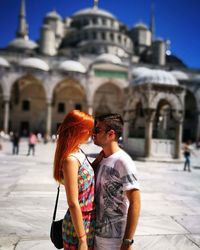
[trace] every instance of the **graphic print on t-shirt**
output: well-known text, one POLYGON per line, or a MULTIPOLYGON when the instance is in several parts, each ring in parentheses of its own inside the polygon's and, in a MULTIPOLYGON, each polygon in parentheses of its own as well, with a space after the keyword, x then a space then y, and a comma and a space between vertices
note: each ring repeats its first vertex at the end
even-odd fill
POLYGON ((100 202, 101 206, 101 210, 97 209, 98 217, 100 220, 97 221, 97 232, 99 232, 102 237, 111 237, 111 235, 115 237, 119 237, 121 234, 123 215, 123 200, 121 200, 121 195, 123 192, 122 187, 123 187, 121 182, 120 181, 120 175, 118 171, 113 168, 106 166, 101 167, 106 170, 101 173, 101 193, 97 191, 97 200, 100 202))

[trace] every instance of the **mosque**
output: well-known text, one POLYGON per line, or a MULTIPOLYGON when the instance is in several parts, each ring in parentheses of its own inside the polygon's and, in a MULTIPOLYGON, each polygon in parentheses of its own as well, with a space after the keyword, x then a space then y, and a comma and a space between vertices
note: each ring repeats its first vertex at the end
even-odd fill
POLYGON ((200 69, 190 69, 181 60, 170 52, 170 41, 155 37, 155 22, 153 8, 150 17, 150 25, 140 22, 129 28, 111 13, 99 7, 98 0, 94 0, 93 6, 75 12, 72 16, 63 18, 55 10, 47 13, 41 26, 39 39, 35 42, 29 38, 26 17, 25 0, 21 0, 20 10, 16 37, 4 48, 0 48, 0 129, 8 133, 12 131, 19 131, 22 136, 27 136, 30 131, 50 135, 55 133, 65 114, 72 109, 80 109, 96 116, 103 113, 116 112, 121 113, 125 121, 125 125, 123 138, 125 147, 136 156, 149 158, 154 157, 181 158, 181 142, 190 139, 196 142, 200 137, 200 69))

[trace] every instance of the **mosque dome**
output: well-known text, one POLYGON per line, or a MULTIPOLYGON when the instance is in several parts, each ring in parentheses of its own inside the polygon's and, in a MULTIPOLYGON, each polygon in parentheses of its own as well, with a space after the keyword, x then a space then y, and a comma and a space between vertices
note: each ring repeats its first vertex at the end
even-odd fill
POLYGON ((4 67, 9 67, 10 66, 9 62, 5 59, 6 58, 0 57, 0 68, 1 66, 4 67))
POLYGON ((71 60, 67 60, 65 61, 60 63, 60 64, 58 68, 63 71, 70 71, 74 72, 85 73, 86 71, 86 69, 80 62, 71 60))
POLYGON ((44 71, 48 71, 49 69, 49 68, 48 64, 44 61, 38 58, 27 58, 22 60, 21 60, 20 64, 21 66, 30 68, 39 69, 44 71))
POLYGON ((45 17, 45 18, 56 19, 62 20, 62 17, 57 13, 58 12, 54 10, 52 11, 47 13, 45 17))
POLYGON ((102 16, 110 18, 115 19, 115 16, 111 13, 105 10, 98 8, 85 8, 87 9, 83 9, 74 13, 73 16, 74 17, 83 16, 94 15, 98 16, 102 16))
POLYGON ((132 74, 134 78, 136 78, 143 75, 146 71, 147 72, 151 71, 151 69, 144 67, 136 67, 138 68, 134 68, 132 71, 132 74))
POLYGON ((133 84, 139 85, 144 84, 153 84, 170 85, 178 85, 178 82, 174 76, 169 72, 163 70, 151 69, 146 69, 134 79, 133 84))
POLYGON ((16 49, 19 49, 32 50, 38 47, 38 45, 33 41, 28 39, 20 38, 16 38, 10 42, 8 46, 8 47, 16 49))
POLYGON ((97 62, 106 62, 114 64, 122 64, 122 62, 120 58, 113 54, 103 53, 105 54, 102 54, 96 58, 94 62, 96 63, 97 62))
POLYGON ((135 24, 133 28, 141 29, 148 30, 149 29, 146 24, 142 22, 139 22, 135 24))
POLYGON ((189 79, 188 75, 184 72, 178 70, 174 70, 170 72, 177 80, 188 80, 189 79))

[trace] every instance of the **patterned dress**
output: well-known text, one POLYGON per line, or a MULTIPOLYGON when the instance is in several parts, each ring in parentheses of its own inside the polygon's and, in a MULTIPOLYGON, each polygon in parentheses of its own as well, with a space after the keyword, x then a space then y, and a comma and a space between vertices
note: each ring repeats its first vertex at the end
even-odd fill
MULTIPOLYGON (((81 151, 71 155, 77 158, 81 165, 80 165, 78 173, 78 180, 79 196, 78 198, 82 213, 83 221, 84 226, 87 237, 88 250, 94 250, 94 244, 95 222, 95 218, 94 195, 94 173, 92 168, 85 156, 81 151)), ((68 210, 63 221, 63 228, 62 226, 63 234, 63 244, 65 250, 77 250, 79 241, 74 228, 69 209, 68 210)))

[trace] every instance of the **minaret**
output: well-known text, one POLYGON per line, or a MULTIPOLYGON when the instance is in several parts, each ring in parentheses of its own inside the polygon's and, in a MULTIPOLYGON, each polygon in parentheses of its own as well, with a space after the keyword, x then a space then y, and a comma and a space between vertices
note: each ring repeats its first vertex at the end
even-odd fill
POLYGON ((96 9, 98 8, 98 0, 94 0, 94 4, 93 8, 96 9))
POLYGON ((21 0, 20 14, 19 15, 18 28, 16 34, 16 35, 18 38, 22 38, 27 39, 28 37, 28 26, 26 21, 25 6, 25 0, 21 0))
POLYGON ((154 7, 154 3, 152 0, 151 5, 151 12, 150 17, 151 15, 150 20, 150 26, 151 36, 152 42, 155 38, 155 18, 154 7))

